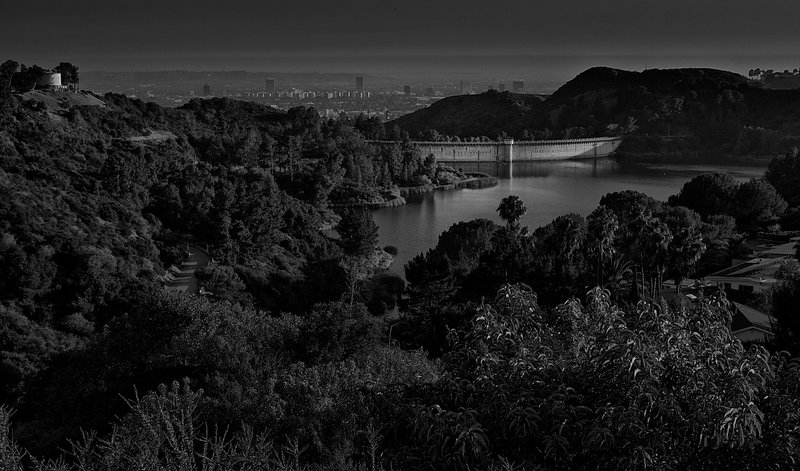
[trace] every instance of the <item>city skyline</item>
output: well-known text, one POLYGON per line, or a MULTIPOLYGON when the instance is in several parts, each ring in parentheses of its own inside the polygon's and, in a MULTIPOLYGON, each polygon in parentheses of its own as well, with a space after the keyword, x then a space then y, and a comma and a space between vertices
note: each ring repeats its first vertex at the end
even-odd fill
POLYGON ((360 0, 349 0, 332 4, 269 4, 240 0, 225 3, 225 8, 205 6, 201 3, 178 0, 164 4, 148 1, 110 5, 94 0, 84 0, 76 3, 49 5, 46 10, 20 1, 5 8, 0 30, 0 52, 27 64, 47 64, 67 59, 81 66, 82 70, 231 70, 303 72, 344 72, 402 77, 445 76, 473 79, 486 76, 520 79, 564 80, 589 67, 599 65, 631 69, 705 66, 742 72, 754 67, 782 69, 800 66, 800 32, 793 26, 800 9, 798 2, 778 0, 756 3, 739 0, 698 4, 684 0, 654 4, 622 0, 602 3, 571 1, 543 5, 501 0, 487 8, 476 2, 437 2, 433 4, 412 0, 397 4, 374 4, 360 0), (30 34, 31 25, 49 34, 30 34))

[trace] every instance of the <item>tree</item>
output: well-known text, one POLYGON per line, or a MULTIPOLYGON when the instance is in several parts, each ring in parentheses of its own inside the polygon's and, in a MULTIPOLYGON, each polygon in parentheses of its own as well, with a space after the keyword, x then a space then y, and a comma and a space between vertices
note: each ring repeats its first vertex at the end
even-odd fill
POLYGON ((77 93, 79 84, 79 77, 78 66, 73 65, 69 62, 60 62, 53 70, 62 74, 62 83, 68 84, 73 86, 74 89, 77 93))
POLYGON ((776 223, 787 207, 786 201, 779 195, 771 184, 763 179, 754 178, 740 185, 735 194, 734 214, 739 228, 751 232, 764 229, 768 226, 776 223))
POLYGON ((283 171, 285 172, 288 170, 292 183, 294 180, 294 175, 297 163, 297 162, 301 156, 302 149, 300 140, 295 136, 291 136, 282 148, 280 163, 283 171))
POLYGON ((10 419, 13 414, 13 410, 4 405, 0 405, 0 468, 7 471, 24 471, 23 460, 26 454, 13 440, 11 436, 11 428, 10 419))
POLYGON ((33 90, 41 79, 45 75, 46 70, 36 65, 27 68, 23 63, 18 72, 12 75, 11 80, 13 88, 20 93, 24 93, 33 90))
POLYGON ((703 217, 719 214, 732 214, 735 194, 739 186, 738 182, 729 174, 715 173, 705 173, 692 178, 689 182, 685 183, 678 194, 669 198, 669 204, 675 206, 684 206, 697 212, 703 217))
POLYGON ((629 190, 623 190, 625 191, 608 193, 601 198, 599 204, 607 208, 615 214, 621 226, 624 227, 639 219, 641 214, 645 212, 655 213, 659 211, 662 204, 646 194, 637 191, 629 190))
POLYGON ((340 264, 345 273, 349 292, 350 304, 353 305, 356 288, 359 282, 371 276, 376 266, 379 262, 372 260, 378 244, 378 228, 369 212, 364 208, 354 208, 345 211, 337 228, 340 238, 340 243, 345 255, 340 264))
POLYGON ((233 267, 212 263, 194 273, 197 281, 208 294, 216 299, 235 302, 245 305, 252 305, 252 300, 246 291, 246 286, 233 267))
POLYGON ((797 310, 800 303, 800 271, 798 271, 798 264, 795 262, 777 272, 778 281, 770 290, 767 297, 770 311, 775 320, 775 325, 772 326, 775 336, 772 342, 772 347, 780 351, 788 351, 794 356, 800 355, 800 315, 797 310))
POLYGON ((625 121, 618 129, 618 133, 621 135, 625 135, 632 134, 638 130, 637 120, 633 117, 629 116, 625 120, 625 121))
POLYGON ((509 228, 514 228, 518 227, 518 221, 527 211, 525 204, 515 195, 510 195, 502 199, 497 209, 498 212, 501 219, 504 220, 509 228))
POLYGON ((330 302, 315 305, 300 329, 300 336, 303 340, 301 345, 303 358, 307 363, 314 364, 326 363, 345 360, 357 352, 377 343, 380 332, 378 324, 361 303, 351 305, 340 302, 330 302))
POLYGON ((339 262, 339 266, 343 271, 350 306, 354 306, 355 296, 359 283, 373 276, 376 267, 370 256, 366 255, 345 255, 339 262))
POLYGON ((601 285, 604 264, 606 260, 610 260, 615 251, 614 246, 614 240, 616 233, 619 229, 619 222, 615 214, 605 206, 599 206, 587 217, 587 248, 590 258, 594 260, 595 264, 596 284, 601 285))
POLYGON ((673 237, 669 229, 660 218, 645 216, 634 239, 633 252, 642 269, 642 287, 649 286, 649 296, 654 300, 660 295, 662 277, 667 258, 669 247, 673 237))
POLYGON ((551 223, 536 229, 533 233, 535 247, 533 263, 536 281, 534 285, 540 292, 545 293, 548 300, 556 303, 565 297, 576 294, 576 287, 582 293, 584 289, 583 282, 588 275, 586 267, 585 251, 587 225, 586 220, 578 214, 572 213, 556 217, 551 223))
POLYGON ((4 100, 8 100, 8 95, 11 92, 12 80, 19 68, 19 64, 15 61, 11 60, 6 60, 0 67, 0 97, 4 100))
POLYGON ((765 178, 787 202, 791 207, 800 206, 800 149, 795 148, 783 156, 772 159, 765 174, 765 178))
POLYGON ((340 243, 346 255, 355 256, 363 256, 372 253, 378 245, 378 227, 375 223, 369 211, 364 208, 352 208, 344 211, 340 222, 336 229, 340 237, 340 243))
POLYGON ((662 98, 658 103, 658 108, 667 123, 667 135, 671 136, 671 130, 670 128, 672 115, 682 112, 684 97, 670 97, 668 98, 662 98))
POLYGON ((475 299, 481 291, 472 285, 485 286, 485 278, 474 280, 473 272, 482 274, 487 271, 480 264, 483 255, 492 249, 495 233, 503 229, 487 219, 477 219, 467 222, 458 222, 440 235, 436 247, 409 260, 405 267, 405 273, 408 286, 406 293, 408 308, 401 324, 393 332, 404 341, 406 346, 423 346, 434 357, 439 356, 447 346, 446 336, 449 329, 465 325, 468 320, 469 311, 460 308, 462 300, 475 299))
POLYGON ((676 292, 680 292, 682 280, 693 272, 696 264, 706 249, 701 230, 701 220, 697 213, 683 206, 665 208, 665 212, 661 216, 673 236, 668 245, 666 267, 675 279, 676 287, 676 292))

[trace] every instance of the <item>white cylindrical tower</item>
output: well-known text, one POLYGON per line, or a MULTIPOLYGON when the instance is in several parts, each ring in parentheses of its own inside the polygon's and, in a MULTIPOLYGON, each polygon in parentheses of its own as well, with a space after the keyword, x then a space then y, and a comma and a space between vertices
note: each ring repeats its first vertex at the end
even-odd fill
POLYGON ((44 87, 53 88, 60 88, 62 85, 61 77, 61 73, 47 73, 42 76, 37 82, 37 87, 44 88, 44 87))

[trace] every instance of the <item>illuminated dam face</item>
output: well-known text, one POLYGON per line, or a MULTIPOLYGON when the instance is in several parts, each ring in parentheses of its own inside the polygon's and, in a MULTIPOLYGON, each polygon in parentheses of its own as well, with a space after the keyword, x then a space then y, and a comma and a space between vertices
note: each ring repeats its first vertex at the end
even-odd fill
POLYGON ((506 163, 532 161, 544 161, 589 158, 606 157, 613 155, 623 139, 616 137, 602 138, 573 139, 565 140, 517 141, 510 139, 493 142, 441 142, 413 141, 423 156, 433 155, 437 162, 457 164, 462 163, 506 163))

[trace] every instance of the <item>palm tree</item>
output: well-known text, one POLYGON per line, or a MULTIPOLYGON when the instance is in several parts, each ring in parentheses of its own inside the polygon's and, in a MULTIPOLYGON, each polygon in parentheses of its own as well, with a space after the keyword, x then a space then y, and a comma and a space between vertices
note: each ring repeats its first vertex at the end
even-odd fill
POLYGON ((509 228, 516 227, 521 216, 527 212, 527 209, 524 203, 515 195, 509 195, 501 200, 501 202, 497 209, 499 215, 506 223, 509 228))

